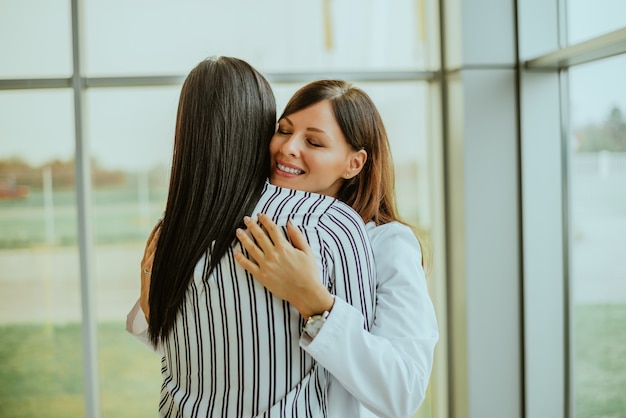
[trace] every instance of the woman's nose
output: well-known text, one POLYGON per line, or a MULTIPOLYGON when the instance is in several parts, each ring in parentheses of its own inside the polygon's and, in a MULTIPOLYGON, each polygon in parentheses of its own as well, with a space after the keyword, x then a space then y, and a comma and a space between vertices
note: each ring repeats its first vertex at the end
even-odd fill
POLYGON ((285 155, 290 155, 295 157, 299 155, 299 150, 298 139, 295 135, 291 135, 283 144, 281 148, 281 152, 285 155))

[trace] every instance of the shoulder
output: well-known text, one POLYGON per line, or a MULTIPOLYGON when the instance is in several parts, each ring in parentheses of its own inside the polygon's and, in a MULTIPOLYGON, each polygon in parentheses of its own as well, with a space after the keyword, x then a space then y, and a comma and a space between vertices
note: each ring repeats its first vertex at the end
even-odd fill
POLYGON ((418 240, 414 232, 410 227, 399 222, 392 222, 378 226, 371 222, 366 225, 367 232, 373 248, 375 252, 379 251, 388 254, 405 254, 409 252, 413 253, 418 252, 421 259, 421 248, 418 240))
POLYGON ((373 222, 369 222, 366 226, 369 237, 372 241, 380 241, 399 240, 414 243, 419 247, 419 243, 415 234, 410 227, 399 222, 392 222, 377 226, 373 222))
MULTIPOLYGON (((260 201, 257 205, 258 211, 268 214, 272 213, 280 215, 285 214, 304 214, 309 217, 305 220, 308 225, 314 222, 318 222, 323 224, 336 223, 343 223, 347 225, 355 225, 360 229, 365 229, 364 223, 357 212, 353 208, 333 197, 309 192, 278 187, 266 182, 260 201)), ((297 219, 291 219, 297 223, 297 219)))
POLYGON ((290 214, 300 214, 317 215, 323 213, 337 200, 331 197, 307 192, 279 187, 273 185, 267 182, 264 187, 259 201, 256 206, 255 213, 264 213, 273 216, 286 216, 290 214))
POLYGON ((359 214, 353 208, 342 202, 336 199, 320 216, 319 223, 321 228, 326 228, 331 235, 336 235, 347 234, 353 236, 359 236, 361 240, 368 240, 365 224, 359 214))
POLYGON ((259 213, 263 213, 269 216, 278 226, 283 226, 289 221, 303 229, 314 230, 323 241, 332 241, 341 246, 347 242, 358 241, 366 242, 363 246, 369 246, 369 242, 363 221, 357 212, 349 206, 333 197, 302 191, 283 188, 266 183, 260 199, 252 213, 253 217, 259 213))
POLYGON ((365 224, 359 214, 352 207, 341 201, 335 198, 331 205, 328 207, 326 215, 334 217, 343 218, 353 220, 357 220, 359 224, 363 225, 363 228, 365 228, 365 224))

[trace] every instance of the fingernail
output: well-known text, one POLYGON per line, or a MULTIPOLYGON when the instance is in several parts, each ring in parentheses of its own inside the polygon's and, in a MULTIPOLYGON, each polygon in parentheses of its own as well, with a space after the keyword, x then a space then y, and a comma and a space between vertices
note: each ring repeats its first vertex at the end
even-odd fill
POLYGON ((246 224, 250 222, 251 220, 252 219, 248 216, 244 216, 244 223, 246 223, 246 224))
POLYGON ((237 235, 241 235, 243 234, 243 230, 239 228, 236 229, 236 233, 237 235))

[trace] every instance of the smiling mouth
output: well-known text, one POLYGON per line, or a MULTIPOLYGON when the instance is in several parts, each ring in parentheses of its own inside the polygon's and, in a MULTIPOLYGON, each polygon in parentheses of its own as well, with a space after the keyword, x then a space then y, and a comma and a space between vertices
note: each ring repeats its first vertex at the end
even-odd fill
POLYGON ((277 163, 276 165, 279 170, 287 173, 296 175, 305 173, 303 172, 305 171, 297 169, 285 166, 281 164, 277 163))

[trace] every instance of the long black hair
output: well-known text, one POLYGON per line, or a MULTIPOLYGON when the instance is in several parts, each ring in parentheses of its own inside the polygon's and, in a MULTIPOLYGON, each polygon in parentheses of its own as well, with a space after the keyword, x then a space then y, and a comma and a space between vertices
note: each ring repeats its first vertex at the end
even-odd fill
POLYGON ((185 300, 185 295, 192 277, 195 265, 210 247, 209 272, 213 269, 235 240, 235 229, 242 225, 242 217, 251 213, 260 196, 269 171, 269 142, 275 130, 276 118, 275 98, 267 80, 245 61, 228 57, 205 59, 191 71, 182 86, 177 115, 172 168, 167 203, 151 275, 149 299, 149 339, 155 344, 166 339, 185 300))

